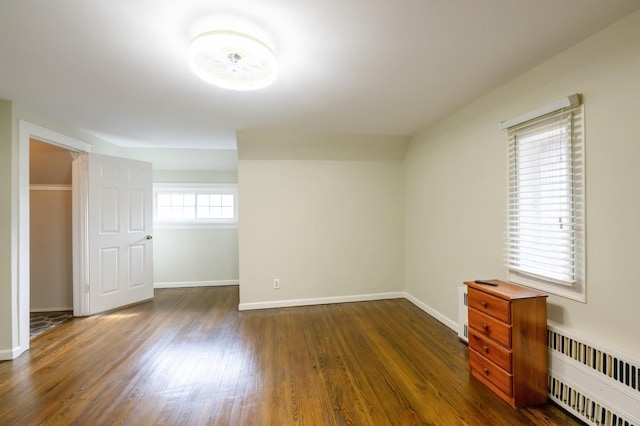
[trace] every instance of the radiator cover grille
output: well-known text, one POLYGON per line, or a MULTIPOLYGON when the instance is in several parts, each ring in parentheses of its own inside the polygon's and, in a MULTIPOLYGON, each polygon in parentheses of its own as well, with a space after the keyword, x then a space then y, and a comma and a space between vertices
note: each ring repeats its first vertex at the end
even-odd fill
POLYGON ((548 349, 558 352, 575 360, 603 375, 607 376, 613 379, 637 392, 640 392, 640 368, 628 361, 617 357, 597 348, 570 337, 564 335, 559 332, 548 329, 548 349))
POLYGON ((598 425, 615 426, 635 426, 619 415, 614 413, 609 409, 594 401, 580 392, 565 384, 561 381, 549 375, 549 394, 550 398, 581 419, 598 425))
POLYGON ((463 285, 458 288, 458 335, 459 339, 468 342, 468 299, 467 286, 463 285))
POLYGON ((547 340, 550 358, 550 368, 548 381, 550 398, 585 422, 596 425, 615 426, 638 426, 640 415, 640 363, 636 360, 576 336, 550 323, 548 327, 547 340))

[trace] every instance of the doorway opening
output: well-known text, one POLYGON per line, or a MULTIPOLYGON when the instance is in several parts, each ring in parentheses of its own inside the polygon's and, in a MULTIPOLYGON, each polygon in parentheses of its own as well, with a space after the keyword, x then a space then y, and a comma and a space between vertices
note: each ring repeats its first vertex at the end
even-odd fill
POLYGON ((74 153, 65 148, 30 139, 29 179, 30 205, 30 339, 36 337, 72 317, 73 311, 73 257, 72 240, 73 236, 72 201, 72 164, 74 153))
MULTIPOLYGON (((77 153, 87 153, 92 151, 92 146, 81 141, 19 119, 18 135, 17 176, 18 202, 18 240, 17 244, 18 258, 18 265, 16 285, 16 297, 13 303, 12 323, 16 325, 17 339, 18 345, 13 348, 9 359, 13 359, 29 349, 30 333, 30 203, 30 141, 33 139, 77 153)), ((78 305, 79 269, 83 266, 73 263, 73 309, 78 305)), ((75 213, 80 210, 78 198, 82 196, 81 191, 72 191, 72 209, 75 213)), ((76 250, 83 248, 74 232, 73 241, 74 258, 76 258, 76 250)), ((72 186, 78 186, 77 182, 72 178, 72 186)))

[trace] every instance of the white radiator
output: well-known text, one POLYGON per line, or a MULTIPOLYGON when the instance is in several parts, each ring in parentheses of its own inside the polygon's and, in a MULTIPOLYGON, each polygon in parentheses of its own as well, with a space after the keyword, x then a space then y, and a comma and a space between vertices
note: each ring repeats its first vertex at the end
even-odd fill
MULTIPOLYGON (((549 369, 548 386, 549 398, 584 422, 594 425, 615 426, 640 426, 640 361, 590 341, 571 332, 548 320, 547 342, 549 351, 549 369)), ((468 341, 468 331, 466 285, 459 288, 459 321, 458 334, 461 340, 468 341)))
POLYGON ((467 286, 463 285, 458 288, 458 307, 458 335, 461 340, 468 342, 468 313, 467 286))
POLYGON ((640 426, 640 362, 632 358, 576 335, 550 322, 548 326, 548 340, 550 367, 549 376, 549 397, 585 422, 598 425, 640 426))

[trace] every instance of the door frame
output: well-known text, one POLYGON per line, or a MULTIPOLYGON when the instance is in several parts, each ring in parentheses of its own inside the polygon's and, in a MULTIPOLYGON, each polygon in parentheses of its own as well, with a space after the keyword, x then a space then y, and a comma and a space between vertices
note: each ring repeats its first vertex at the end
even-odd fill
MULTIPOLYGON (((29 195, 30 173, 30 138, 64 148, 77 153, 86 153, 94 151, 92 145, 79 140, 31 123, 19 119, 18 132, 17 168, 18 176, 18 207, 17 211, 18 233, 18 257, 17 288, 12 299, 12 323, 17 331, 18 345, 13 351, 13 359, 29 349, 30 331, 30 204, 29 195)), ((83 178, 83 171, 77 165, 73 167, 72 199, 73 231, 73 293, 74 315, 83 315, 83 305, 81 295, 87 293, 81 291, 82 276, 86 273, 82 260, 83 253, 86 252, 86 222, 83 227, 82 218, 87 206, 88 190, 83 178)))

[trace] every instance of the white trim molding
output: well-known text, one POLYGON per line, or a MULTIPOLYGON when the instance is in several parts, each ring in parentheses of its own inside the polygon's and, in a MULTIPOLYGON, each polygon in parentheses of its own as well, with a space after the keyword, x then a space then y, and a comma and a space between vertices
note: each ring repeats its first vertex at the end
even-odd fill
POLYGON ((217 224, 213 223, 191 224, 167 223, 154 223, 153 228, 156 229, 173 230, 196 229, 201 230, 205 229, 226 230, 231 230, 239 228, 238 223, 219 223, 217 224))
POLYGON ((11 350, 0 350, 0 361, 3 361, 12 360, 16 358, 21 354, 27 350, 29 348, 24 349, 19 346, 11 350))
POLYGON ((52 312, 72 311, 73 307, 71 306, 69 307, 64 307, 44 308, 37 308, 31 307, 31 313, 52 312))
POLYGON ((200 287, 205 287, 226 286, 239 285, 239 280, 221 280, 217 281, 203 281, 181 282, 158 282, 154 283, 154 288, 177 288, 200 287))
POLYGON ((23 120, 19 120, 19 131, 21 142, 28 142, 29 139, 33 138, 52 145, 81 152, 93 152, 93 146, 89 144, 74 138, 23 120))
POLYGON ((67 185, 47 184, 31 184, 29 187, 30 191, 72 191, 72 185, 67 185))
POLYGON ((357 302, 404 298, 426 313, 457 333, 458 331, 458 324, 436 310, 432 308, 407 292, 388 292, 386 293, 364 294, 358 295, 329 297, 321 298, 298 299, 271 301, 247 303, 240 303, 238 308, 240 311, 249 310, 266 309, 288 307, 294 307, 315 305, 357 302))
POLYGON ((533 119, 562 109, 576 106, 580 104, 580 94, 574 94, 563 98, 548 105, 526 113, 513 119, 502 121, 499 124, 499 129, 504 130, 533 119))
POLYGON ((454 331, 458 334, 459 325, 438 311, 432 308, 409 293, 405 293, 404 297, 416 306, 434 318, 454 331))
POLYGON ((249 310, 304 306, 343 303, 369 301, 405 298, 407 293, 401 292, 390 292, 386 293, 367 294, 330 297, 303 299, 297 299, 273 301, 246 303, 240 303, 238 308, 240 311, 249 310))

